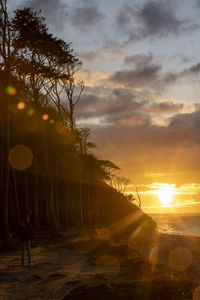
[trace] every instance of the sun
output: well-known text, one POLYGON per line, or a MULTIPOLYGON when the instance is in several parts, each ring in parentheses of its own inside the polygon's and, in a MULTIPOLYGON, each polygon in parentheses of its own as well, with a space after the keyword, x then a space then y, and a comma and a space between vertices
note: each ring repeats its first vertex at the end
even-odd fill
POLYGON ((157 192, 159 200, 161 203, 163 207, 167 207, 171 205, 170 204, 173 200, 173 196, 174 192, 172 187, 168 185, 159 190, 157 192))

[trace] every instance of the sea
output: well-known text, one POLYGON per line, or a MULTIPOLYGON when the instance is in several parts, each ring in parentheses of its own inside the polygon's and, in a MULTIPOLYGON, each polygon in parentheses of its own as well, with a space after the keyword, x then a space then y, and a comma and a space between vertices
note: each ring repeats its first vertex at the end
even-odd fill
POLYGON ((158 231, 162 233, 169 234, 179 235, 198 236, 200 237, 200 214, 192 214, 188 215, 176 214, 151 214, 151 216, 156 222, 158 227, 158 231))

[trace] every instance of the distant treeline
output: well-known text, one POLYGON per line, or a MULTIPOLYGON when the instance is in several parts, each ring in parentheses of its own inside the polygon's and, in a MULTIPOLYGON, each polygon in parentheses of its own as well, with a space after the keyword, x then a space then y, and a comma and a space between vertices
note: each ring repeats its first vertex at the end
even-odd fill
POLYGON ((144 220, 144 214, 122 194, 107 184, 111 172, 117 168, 111 161, 97 159, 90 151, 95 145, 88 141, 89 132, 88 128, 77 128, 74 113, 84 87, 84 83, 75 81, 75 76, 81 65, 70 44, 50 34, 44 20, 38 13, 28 8, 14 11, 10 17, 8 13, 5 0, 0 0, 0 140, 0 236, 8 240, 10 232, 15 231, 21 220, 23 214, 31 213, 32 222, 37 230, 44 226, 56 231, 61 231, 67 228, 76 227, 102 225, 107 226, 124 218, 133 213, 139 212, 140 218, 144 220))

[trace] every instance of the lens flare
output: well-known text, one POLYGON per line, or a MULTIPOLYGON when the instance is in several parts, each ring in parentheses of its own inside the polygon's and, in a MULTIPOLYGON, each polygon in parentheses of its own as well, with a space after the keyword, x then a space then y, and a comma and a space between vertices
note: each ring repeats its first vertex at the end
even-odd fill
POLYGON ((42 117, 42 119, 46 121, 46 120, 50 119, 49 118, 48 114, 43 114, 42 117))
POLYGON ((32 108, 30 108, 27 112, 28 115, 31 116, 35 113, 35 110, 32 108))
POLYGON ((18 110, 23 110, 25 107, 25 103, 23 102, 19 102, 17 106, 18 110))
POLYGON ((17 94, 17 90, 12 86, 10 85, 6 87, 6 93, 12 96, 15 96, 17 94))
POLYGON ((159 248, 157 247, 153 247, 150 252, 149 257, 149 262, 153 265, 155 265, 159 263, 159 248))
POLYGON ((16 145, 10 150, 8 159, 10 164, 11 164, 12 168, 23 171, 24 170, 28 168, 32 165, 33 155, 33 154, 29 147, 24 145, 16 145))

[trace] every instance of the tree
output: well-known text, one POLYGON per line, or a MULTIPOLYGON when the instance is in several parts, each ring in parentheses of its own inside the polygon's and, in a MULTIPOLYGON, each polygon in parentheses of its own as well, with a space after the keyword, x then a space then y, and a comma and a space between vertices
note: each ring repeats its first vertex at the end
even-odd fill
POLYGON ((137 199, 139 208, 140 206, 141 208, 141 199, 138 189, 137 185, 135 185, 136 189, 137 199))
MULTIPOLYGON (((43 19, 35 12, 30 9, 16 10, 13 20, 10 20, 8 15, 6 1, 0 0, 0 74, 2 79, 0 83, 1 87, 1 114, 3 118, 0 122, 1 172, 1 200, 0 204, 1 222, 1 228, 5 237, 9 237, 9 231, 13 221, 19 222, 21 214, 29 209, 31 204, 36 215, 36 219, 38 226, 40 221, 38 215, 40 210, 38 198, 41 191, 41 170, 49 168, 46 173, 45 186, 49 188, 46 195, 46 217, 56 225, 59 212, 58 196, 55 192, 55 175, 58 176, 59 164, 59 157, 56 156, 55 170, 49 165, 52 165, 52 155, 51 151, 52 141, 47 134, 49 130, 49 126, 44 126, 38 115, 42 113, 42 106, 46 106, 46 111, 49 109, 48 96, 44 88, 49 81, 59 76, 61 67, 64 69, 67 65, 75 63, 77 59, 73 54, 69 44, 52 36, 48 31, 43 19), (16 143, 24 143, 30 145, 33 150, 35 146, 34 156, 36 162, 40 154, 40 150, 38 146, 38 140, 41 145, 44 157, 36 167, 30 170, 35 174, 34 176, 26 170, 18 172, 11 165, 8 160, 9 152, 16 143), (14 124, 21 124, 22 133, 27 126, 27 133, 32 126, 31 121, 39 130, 33 136, 31 142, 28 135, 20 135, 16 132, 14 124), (27 111, 16 112, 16 102, 26 97, 26 95, 30 95, 30 99, 26 99, 27 111), (14 94, 5 93, 6 88, 9 84, 13 90, 14 94), (33 117, 27 116, 28 108, 33 110, 33 117), (24 178, 24 185, 20 186, 20 178, 24 178), (35 111, 31 108, 34 103, 37 108, 35 111), (24 87, 28 90, 25 96, 24 92, 24 87), (18 202, 19 198, 21 203, 18 202)), ((65 130, 68 128, 64 124, 65 130)))
POLYGON ((10 84, 11 78, 11 59, 12 55, 11 40, 11 26, 8 15, 7 8, 7 0, 1 0, 0 3, 0 75, 1 79, 0 81, 1 103, 1 110, 4 116, 4 122, 0 121, 0 135, 4 137, 3 139, 3 143, 1 143, 0 148, 2 162, 1 167, 1 202, 0 209, 2 224, 2 231, 5 239, 7 239, 9 235, 10 226, 9 221, 9 186, 11 171, 10 167, 8 163, 5 159, 8 152, 9 152, 11 140, 10 135, 10 112, 8 108, 10 105, 10 98, 9 94, 5 94, 5 88, 10 84))
POLYGON ((62 106, 63 111, 66 115, 68 120, 69 120, 69 126, 72 132, 76 129, 76 125, 75 120, 74 113, 76 106, 80 100, 81 95, 84 89, 84 84, 81 80, 77 85, 75 82, 75 74, 78 70, 79 69, 79 65, 74 65, 68 67, 66 76, 62 76, 60 82, 60 84, 63 90, 64 94, 64 98, 65 102, 62 106))
POLYGON ((75 117, 74 115, 75 109, 80 100, 83 91, 85 87, 83 81, 76 82, 75 77, 76 73, 79 69, 82 63, 78 59, 74 59, 72 63, 66 66, 60 65, 60 68, 57 74, 49 83, 46 87, 46 89, 50 98, 58 108, 59 115, 63 117, 66 123, 74 133, 76 129, 75 117))
POLYGON ((107 160, 106 161, 102 161, 103 163, 103 165, 107 173, 107 175, 106 182, 115 189, 119 192, 125 195, 126 189, 128 185, 129 184, 131 183, 130 179, 127 178, 119 175, 118 172, 121 169, 112 162, 107 160))
POLYGON ((126 189, 129 183, 130 185, 131 181, 128 178, 114 174, 111 174, 110 177, 109 181, 110 181, 112 185, 111 186, 119 192, 125 195, 126 189))
POLYGON ((126 199, 130 202, 137 201, 139 208, 141 207, 141 199, 138 189, 137 185, 135 185, 136 191, 136 197, 137 195, 136 199, 133 195, 134 194, 127 194, 125 195, 126 199))
POLYGON ((25 8, 22 10, 16 10, 12 23, 14 34, 13 44, 17 52, 16 63, 17 73, 21 75, 27 83, 30 88, 32 98, 37 106, 40 100, 42 105, 48 105, 48 95, 55 85, 55 81, 57 82, 61 75, 61 70, 66 70, 69 65, 74 65, 77 59, 73 54, 73 52, 69 44, 60 39, 55 38, 52 34, 50 34, 44 20, 37 12, 32 10, 29 8, 25 8))
POLYGON ((11 24, 8 16, 7 7, 7 1, 5 0, 1 0, 0 3, 0 54, 1 60, 0 66, 2 71, 3 69, 5 77, 5 74, 8 82, 9 83, 11 71, 11 59, 13 52, 12 54, 11 42, 12 44, 11 38, 12 40, 11 24))

